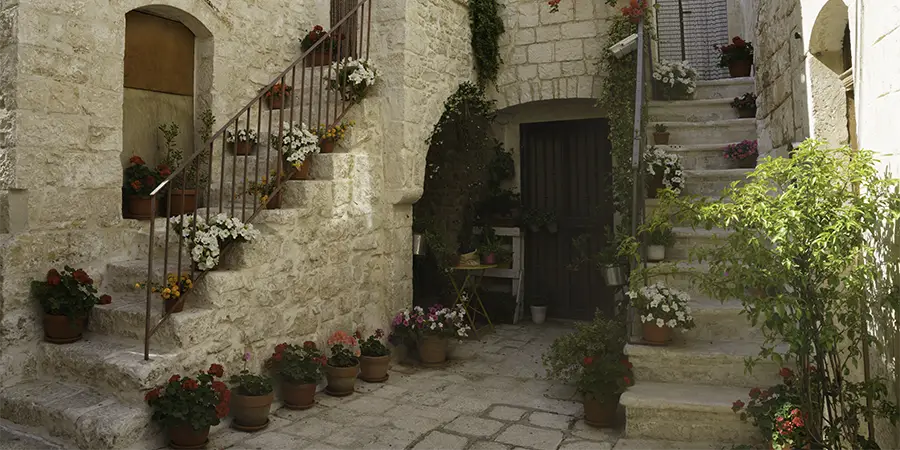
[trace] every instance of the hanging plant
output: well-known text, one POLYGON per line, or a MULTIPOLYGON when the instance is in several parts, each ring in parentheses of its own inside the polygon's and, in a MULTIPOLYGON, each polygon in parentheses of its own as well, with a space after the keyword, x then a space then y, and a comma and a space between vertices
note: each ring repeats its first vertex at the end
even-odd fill
POLYGON ((489 82, 496 82, 502 60, 500 56, 499 38, 505 31, 502 19, 499 15, 500 6, 496 0, 469 0, 469 10, 472 46, 479 86, 484 87, 489 82))

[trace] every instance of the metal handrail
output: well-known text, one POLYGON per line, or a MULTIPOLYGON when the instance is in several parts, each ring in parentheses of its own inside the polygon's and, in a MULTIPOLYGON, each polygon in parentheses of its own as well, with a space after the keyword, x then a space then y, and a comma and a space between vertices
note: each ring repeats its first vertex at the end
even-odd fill
MULTIPOLYGON (((228 209, 225 193, 227 133, 231 129, 236 137, 242 121, 248 129, 255 111, 256 133, 261 140, 263 134, 263 103, 269 93, 277 83, 285 87, 290 80, 291 93, 286 95, 284 88, 277 94, 282 103, 278 113, 277 134, 273 128, 274 109, 269 108, 265 137, 269 141, 266 145, 265 174, 269 174, 273 137, 278 136, 276 142, 281 142, 287 125, 289 129, 297 122, 329 126, 336 126, 355 102, 333 91, 328 85, 334 74, 334 67, 330 64, 307 64, 311 55, 321 55, 324 49, 336 62, 348 58, 368 59, 370 50, 371 14, 373 0, 359 0, 357 4, 292 63, 278 75, 195 151, 150 193, 151 210, 155 216, 162 195, 166 200, 166 225, 164 252, 162 263, 162 280, 166 280, 169 265, 170 227, 167 219, 171 217, 173 189, 180 188, 181 205, 185 205, 187 178, 192 175, 198 207, 201 193, 205 190, 206 221, 210 218, 211 210, 217 202, 220 213, 228 209), (219 186, 217 201, 213 201, 213 160, 217 141, 221 141, 218 180, 219 186), (297 80, 298 68, 300 73, 299 96, 297 80), (201 171, 208 179, 201 181, 201 171), (180 180, 180 187, 175 187, 176 180, 180 180), (295 122, 295 105, 297 110, 295 122)), ((256 151, 252 178, 248 176, 249 154, 243 161, 243 174, 238 174, 237 152, 232 153, 230 201, 230 213, 234 218, 237 204, 236 185, 241 182, 241 220, 250 223, 267 206, 254 197, 251 204, 252 212, 247 218, 247 182, 259 183, 261 145, 256 151)), ((147 276, 144 345, 144 359, 149 360, 151 338, 172 313, 164 311, 162 318, 154 324, 152 320, 151 298, 154 269, 155 222, 155 217, 150 222, 147 276)), ((275 187, 269 198, 281 195, 286 180, 292 173, 282 173, 282 167, 286 165, 281 145, 277 145, 275 187)), ((179 232, 177 261, 175 265, 177 277, 182 274, 182 260, 185 244, 183 236, 179 232)), ((201 280, 207 272, 198 270, 191 264, 190 277, 194 283, 201 280)), ((191 213, 181 215, 181 226, 185 224, 185 216, 192 214, 193 231, 196 231, 197 209, 191 213)), ((174 306, 183 304, 185 296, 181 295, 174 306)), ((220 257, 228 248, 228 244, 220 250, 220 257)))

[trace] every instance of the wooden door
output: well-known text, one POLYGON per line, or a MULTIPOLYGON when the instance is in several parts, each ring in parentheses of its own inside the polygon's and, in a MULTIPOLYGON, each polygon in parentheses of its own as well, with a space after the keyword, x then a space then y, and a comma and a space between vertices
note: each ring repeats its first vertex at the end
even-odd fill
POLYGON ((592 255, 601 250, 608 234, 612 228, 614 210, 611 192, 611 147, 608 139, 609 125, 606 119, 580 120, 522 124, 520 130, 522 202, 525 211, 536 209, 555 213, 558 232, 552 233, 545 228, 538 232, 525 232, 525 293, 527 301, 539 295, 547 302, 549 316, 559 318, 589 320, 598 308, 611 315, 613 308, 613 291, 605 287, 597 269, 588 263, 578 264, 582 257, 592 255), (582 243, 577 246, 572 242, 579 238, 582 243))

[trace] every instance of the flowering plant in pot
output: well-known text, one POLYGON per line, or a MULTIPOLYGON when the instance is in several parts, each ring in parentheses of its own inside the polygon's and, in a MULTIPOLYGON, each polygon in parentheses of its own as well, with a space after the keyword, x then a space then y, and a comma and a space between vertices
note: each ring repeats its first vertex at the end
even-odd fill
POLYGON ((261 204, 265 204, 267 209, 280 209, 283 190, 274 195, 273 194, 278 184, 279 172, 273 170, 268 176, 264 176, 259 182, 254 181, 250 182, 246 192, 249 194, 258 196, 261 204))
POLYGON ((336 144, 342 140, 343 140, 350 128, 356 124, 352 121, 348 122, 342 122, 340 124, 330 127, 326 127, 322 124, 316 129, 315 133, 319 138, 320 153, 332 153, 336 144))
POLYGON ((771 443, 772 449, 787 450, 809 447, 810 437, 806 425, 808 414, 802 413, 798 406, 800 393, 797 388, 795 372, 789 368, 784 367, 778 372, 782 379, 782 383, 766 389, 755 387, 750 390, 748 394, 749 398, 746 403, 739 399, 733 403, 732 410, 736 413, 740 413, 741 421, 748 421, 758 428, 763 438, 771 443))
POLYGON ((696 83, 698 76, 696 72, 686 61, 680 62, 671 62, 664 60, 656 64, 652 76, 657 87, 658 93, 666 100, 684 100, 692 98, 696 89, 696 83))
POLYGON ((43 318, 45 341, 59 344, 75 342, 81 339, 87 318, 94 306, 98 304, 111 304, 111 297, 107 295, 97 296, 97 290, 93 283, 93 279, 82 269, 75 269, 66 265, 61 273, 56 269, 49 269, 45 281, 35 280, 31 282, 32 293, 39 301, 44 313, 43 318))
POLYGON ((145 400, 153 410, 152 419, 167 430, 171 445, 176 448, 202 448, 207 441, 210 427, 218 424, 228 414, 231 394, 225 383, 216 379, 224 375, 224 368, 218 364, 212 364, 208 370, 199 372, 196 378, 182 378, 177 374, 172 376, 165 384, 158 386, 146 393, 145 400))
POLYGON ((676 196, 680 192, 684 184, 684 174, 680 157, 676 154, 667 152, 660 148, 653 146, 644 155, 645 170, 648 177, 647 182, 647 194, 648 198, 656 198, 658 189, 667 188, 675 192, 676 196))
POLYGON ((651 220, 641 227, 641 233, 645 235, 647 247, 647 260, 651 262, 657 262, 665 259, 666 249, 674 243, 673 227, 666 217, 659 216, 654 216, 651 220))
POLYGON ((619 322, 607 318, 598 312, 590 323, 577 324, 574 332, 556 338, 542 358, 542 362, 547 371, 547 377, 574 385, 583 398, 585 413, 585 421, 590 425, 600 427, 612 427, 616 423, 619 398, 626 389, 633 384, 632 365, 623 352, 625 344, 625 327, 619 322))
POLYGON ((273 354, 266 362, 266 366, 273 370, 280 381, 282 399, 286 407, 293 409, 308 409, 315 405, 314 398, 317 384, 323 375, 323 368, 327 362, 327 358, 312 341, 305 341, 302 346, 284 343, 276 345, 273 354))
POLYGON ((673 330, 679 328, 684 331, 694 327, 694 322, 689 304, 690 296, 685 292, 667 287, 662 283, 658 282, 651 285, 643 287, 636 291, 633 289, 628 291, 627 295, 640 316, 643 327, 643 338, 646 343, 657 345, 666 345, 671 339, 673 330))
POLYGON ((248 155, 252 153, 258 142, 258 134, 255 130, 248 128, 240 129, 235 133, 230 130, 227 131, 226 140, 232 147, 235 154, 240 155, 248 155))
POLYGON ((647 12, 649 7, 649 4, 647 0, 630 0, 629 4, 621 9, 622 15, 631 22, 636 24, 640 22, 647 12))
POLYGON ((309 54, 305 57, 305 66, 310 67, 326 66, 332 64, 332 58, 337 47, 337 41, 328 35, 328 34, 321 25, 315 25, 300 41, 302 51, 306 52, 316 44, 321 41, 321 43, 309 54))
POLYGON ((309 178, 309 173, 311 160, 311 156, 319 152, 319 137, 307 128, 306 123, 301 123, 300 126, 285 124, 284 128, 286 130, 279 141, 276 135, 272 137, 273 145, 281 149, 282 155, 287 163, 294 168, 290 178, 293 180, 304 180, 309 178))
POLYGON ((282 83, 276 83, 266 92, 265 97, 269 107, 272 110, 283 109, 285 100, 290 105, 293 87, 282 83))
POLYGON ((125 169, 124 176, 124 189, 127 202, 126 212, 130 218, 139 219, 149 219, 155 217, 155 211, 151 211, 151 200, 150 195, 159 183, 161 178, 159 171, 150 168, 140 156, 134 155, 129 160, 130 165, 125 169))
POLYGON ((758 158, 758 144, 756 140, 745 140, 738 143, 729 144, 723 152, 723 157, 736 163, 737 167, 742 168, 755 168, 758 158))
POLYGON ((415 342, 423 365, 432 367, 442 365, 446 360, 448 339, 452 337, 459 338, 467 337, 471 328, 467 325, 465 304, 468 297, 464 294, 462 300, 450 309, 438 304, 429 307, 427 312, 419 306, 404 310, 397 314, 392 321, 393 331, 391 336, 392 340, 402 340, 408 343, 415 342))
POLYGON ((754 56, 754 50, 751 42, 744 41, 741 37, 736 36, 732 39, 732 43, 722 46, 716 46, 720 53, 719 67, 728 68, 731 77, 748 77, 750 74, 754 56))
POLYGON ((366 59, 355 59, 351 57, 347 57, 340 61, 332 63, 332 66, 327 83, 328 88, 338 92, 343 100, 352 103, 356 103, 362 100, 366 95, 369 89, 375 84, 376 78, 376 71, 372 65, 366 59))
POLYGON ((271 377, 252 373, 246 367, 251 358, 251 354, 247 351, 242 358, 244 366, 239 374, 231 376, 229 380, 232 385, 233 399, 231 411, 234 417, 233 427, 243 431, 255 431, 265 428, 269 423, 268 417, 274 397, 271 377))
POLYGON ((356 332, 356 337, 359 343, 361 356, 359 357, 360 363, 360 378, 368 382, 382 382, 387 380, 388 376, 387 371, 389 370, 391 350, 380 340, 386 335, 382 329, 377 329, 373 334, 364 339, 359 331, 356 332))
POLYGON ((211 270, 217 266, 222 248, 233 242, 249 242, 258 237, 259 233, 251 224, 245 224, 238 218, 229 217, 222 212, 210 218, 208 222, 200 215, 186 215, 170 218, 169 223, 175 233, 180 234, 188 244, 193 262, 196 270, 201 271, 211 270))
POLYGON ((330 348, 331 356, 327 359, 326 372, 327 383, 326 393, 335 396, 344 396, 352 394, 355 388, 355 381, 359 373, 359 362, 360 351, 357 347, 358 343, 356 338, 342 331, 337 331, 328 339, 327 344, 330 348))
POLYGON ((735 97, 733 101, 730 104, 731 107, 737 110, 739 118, 752 118, 756 116, 757 104, 756 105, 757 96, 754 94, 749 92, 740 97, 735 97))
MULTIPOLYGON (((184 303, 181 299, 189 290, 193 288, 193 284, 189 273, 185 272, 180 276, 171 272, 167 276, 167 280, 165 285, 150 285, 151 292, 158 293, 164 302, 164 308, 166 313, 177 313, 182 311, 184 303)), ((135 283, 135 289, 145 289, 149 283, 135 283)))
MULTIPOLYGON (((167 187, 171 191, 168 197, 168 210, 170 215, 179 215, 191 212, 197 209, 197 187, 207 182, 206 172, 200 169, 201 160, 195 158, 184 169, 171 179, 167 187)), ((162 133, 165 150, 165 162, 157 167, 160 180, 166 180, 172 173, 172 169, 180 167, 183 162, 183 153, 174 142, 180 133, 178 125, 173 122, 165 124, 158 125, 158 130, 162 133)))

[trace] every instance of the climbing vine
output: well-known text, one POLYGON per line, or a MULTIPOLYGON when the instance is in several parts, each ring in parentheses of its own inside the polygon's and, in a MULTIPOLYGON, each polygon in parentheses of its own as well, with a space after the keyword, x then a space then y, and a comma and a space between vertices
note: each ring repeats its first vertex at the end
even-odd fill
POLYGON ((469 0, 469 11, 471 34, 471 41, 479 87, 484 87, 490 82, 496 82, 502 60, 500 56, 499 38, 505 31, 504 25, 499 13, 500 6, 497 0, 469 0))

